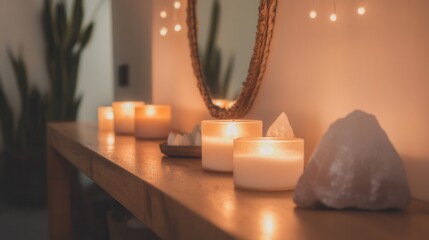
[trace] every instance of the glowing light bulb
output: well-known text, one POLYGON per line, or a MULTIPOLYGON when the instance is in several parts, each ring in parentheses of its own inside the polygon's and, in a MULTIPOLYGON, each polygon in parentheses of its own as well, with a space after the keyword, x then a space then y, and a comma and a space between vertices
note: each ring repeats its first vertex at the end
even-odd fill
POLYGON ((311 19, 315 19, 317 16, 317 12, 315 10, 311 10, 313 11, 310 11, 309 16, 311 19))
POLYGON ((168 29, 165 27, 161 27, 160 31, 160 35, 162 36, 166 36, 168 32, 168 29))
POLYGON ((181 8, 181 4, 180 1, 175 1, 174 4, 174 8, 176 9, 180 9, 181 8))
POLYGON ((174 30, 177 32, 181 31, 182 27, 180 24, 176 24, 174 27, 174 30))
POLYGON ((337 16, 336 13, 332 13, 330 16, 330 20, 333 22, 335 22, 337 20, 337 16))
POLYGON ((361 6, 357 9, 357 13, 360 15, 364 15, 366 11, 365 6, 361 6))
POLYGON ((160 12, 160 17, 162 18, 166 18, 167 16, 167 12, 163 10, 163 11, 160 12))

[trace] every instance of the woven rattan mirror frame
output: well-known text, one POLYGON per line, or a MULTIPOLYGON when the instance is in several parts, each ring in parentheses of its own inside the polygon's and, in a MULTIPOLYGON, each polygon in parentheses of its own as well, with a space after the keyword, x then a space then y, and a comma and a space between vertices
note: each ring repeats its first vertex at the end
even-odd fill
POLYGON ((213 104, 208 87, 206 86, 198 53, 197 30, 197 23, 196 8, 197 0, 188 0, 187 14, 188 36, 191 52, 192 63, 195 75, 197 79, 197 85, 208 109, 213 117, 224 119, 227 118, 239 118, 245 116, 251 108, 260 87, 266 67, 270 45, 273 33, 277 4, 277 0, 260 0, 259 9, 259 15, 257 27, 255 43, 246 80, 243 84, 239 97, 235 101, 234 105, 229 108, 222 108, 213 104))

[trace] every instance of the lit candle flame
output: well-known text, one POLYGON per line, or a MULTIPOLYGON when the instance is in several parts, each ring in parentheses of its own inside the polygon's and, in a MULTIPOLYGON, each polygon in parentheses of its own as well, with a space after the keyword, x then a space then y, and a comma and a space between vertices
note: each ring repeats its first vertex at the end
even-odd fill
POLYGON ((229 122, 231 123, 227 123, 227 126, 225 132, 225 136, 232 139, 236 138, 239 134, 239 132, 237 126, 234 122, 229 122))
POLYGON ((265 155, 265 156, 269 155, 273 155, 274 150, 272 146, 264 144, 264 145, 259 148, 259 152, 261 155, 265 155))
POLYGON ((149 116, 154 116, 156 111, 155 110, 153 107, 148 107, 146 110, 146 114, 149 116))
POLYGON ((124 115, 128 116, 132 116, 134 113, 134 107, 135 105, 133 103, 129 102, 125 103, 124 103, 121 107, 123 111, 124 115))
POLYGON ((110 111, 106 111, 105 114, 105 118, 109 120, 113 120, 114 116, 113 112, 112 111, 111 109, 110 111))

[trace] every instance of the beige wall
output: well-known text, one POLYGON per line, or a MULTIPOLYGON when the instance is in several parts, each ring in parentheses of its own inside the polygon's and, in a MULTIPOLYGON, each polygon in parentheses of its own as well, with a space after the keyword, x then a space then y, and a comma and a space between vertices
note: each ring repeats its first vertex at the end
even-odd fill
MULTIPOLYGON (((285 111, 288 115, 297 135, 306 140, 306 158, 310 156, 322 134, 326 131, 330 123, 356 109, 360 109, 375 114, 405 162, 410 185, 415 198, 429 201, 429 145, 429 69, 427 65, 429 61, 429 1, 421 0, 389 0, 369 1, 367 13, 363 18, 354 13, 358 1, 337 1, 338 22, 334 23, 329 22, 328 17, 332 7, 329 2, 318 1, 319 18, 312 22, 307 15, 312 1, 279 0, 274 36, 266 74, 257 99, 247 118, 259 118, 265 121, 265 129, 281 111, 285 111)), ((158 32, 159 20, 155 13, 153 28, 153 97, 155 102, 170 103, 174 108, 174 123, 176 128, 188 130, 201 119, 209 117, 196 87, 196 82, 190 62, 188 45, 185 32, 161 37, 158 32)), ((154 13, 158 11, 159 5, 158 1, 154 5, 154 13)))
POLYGON ((157 104, 171 104, 173 113, 173 128, 184 131, 188 131, 192 130, 193 126, 202 119, 209 117, 208 113, 205 109, 205 106, 196 86, 196 82, 191 64, 189 47, 188 46, 185 18, 185 6, 183 6, 181 17, 177 20, 186 28, 179 32, 170 31, 166 36, 161 36, 159 32, 160 31, 161 23, 166 26, 171 30, 174 22, 171 17, 164 21, 160 19, 159 14, 160 10, 166 7, 167 1, 153 1, 152 58, 152 92, 153 102, 157 104))
POLYGON ((146 102, 151 102, 151 70, 151 50, 152 0, 112 0, 113 57, 114 74, 114 98, 117 100, 142 100, 146 102), (129 75, 129 85, 124 87, 118 86, 118 67, 124 64, 128 65, 129 75))
MULTIPOLYGON (((110 105, 113 99, 114 86, 113 63, 112 40, 111 3, 116 0, 100 0, 104 2, 99 7, 98 12, 94 16, 95 26, 92 38, 81 58, 78 90, 84 97, 79 112, 79 121, 91 121, 95 122, 97 119, 97 107, 103 105, 110 105)), ((85 0, 86 18, 87 22, 91 17, 94 9, 99 2, 99 0, 85 0)))

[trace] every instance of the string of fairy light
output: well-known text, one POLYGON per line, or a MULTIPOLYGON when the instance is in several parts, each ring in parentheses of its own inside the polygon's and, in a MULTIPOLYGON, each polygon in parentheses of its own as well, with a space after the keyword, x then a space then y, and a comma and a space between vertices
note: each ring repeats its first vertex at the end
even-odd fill
POLYGON ((161 19, 161 23, 160 34, 161 36, 165 36, 168 34, 169 30, 168 23, 169 23, 168 18, 171 16, 173 20, 173 25, 172 29, 176 32, 180 32, 182 30, 182 26, 179 21, 179 17, 180 9, 182 8, 182 4, 180 0, 175 0, 172 5, 169 0, 168 2, 170 3, 164 5, 159 15, 161 19))
MULTIPOLYGON (((369 0, 360 0, 357 8, 356 11, 358 15, 364 15, 366 12, 366 7, 368 3, 366 2, 369 0)), ((335 0, 332 0, 332 12, 329 16, 330 21, 335 22, 337 21, 336 2, 335 0)), ((313 0, 312 7, 309 13, 309 17, 312 19, 316 19, 318 14, 317 11, 317 7, 316 0, 313 0)))
MULTIPOLYGON (((179 14, 182 7, 182 4, 180 0, 175 0, 173 1, 167 0, 168 4, 163 4, 162 10, 161 10, 159 15, 161 19, 161 23, 160 34, 162 36, 166 36, 171 28, 176 32, 180 32, 182 30, 182 26, 179 20, 179 14), (171 15, 173 21, 167 21, 171 15), (170 23, 173 22, 172 27, 167 27, 172 24, 170 23)), ((358 15, 364 15, 366 12, 366 7, 368 3, 368 0, 359 0, 359 4, 357 7, 356 11, 358 15)), ((308 16, 312 19, 316 19, 318 15, 317 8, 317 0, 313 0, 311 9, 308 16)), ((329 20, 333 22, 337 22, 336 0, 332 0, 332 12, 329 16, 329 20)))

